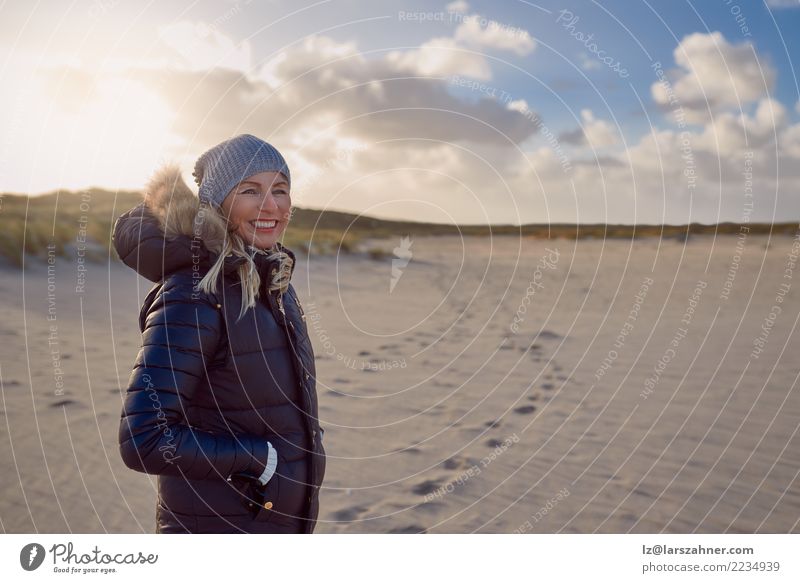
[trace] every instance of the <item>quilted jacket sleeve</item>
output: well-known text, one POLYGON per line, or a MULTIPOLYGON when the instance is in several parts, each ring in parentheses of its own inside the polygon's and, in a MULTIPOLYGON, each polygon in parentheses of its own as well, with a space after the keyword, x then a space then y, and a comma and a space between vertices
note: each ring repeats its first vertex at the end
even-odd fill
POLYGON ((212 362, 223 330, 223 317, 216 305, 207 298, 192 296, 191 276, 168 277, 163 286, 155 289, 150 305, 144 307, 140 324, 142 331, 142 346, 135 362, 126 393, 119 429, 119 446, 122 459, 129 468, 150 474, 182 475, 189 478, 200 479, 218 476, 226 477, 237 471, 258 477, 264 471, 268 457, 267 441, 255 436, 205 432, 187 425, 184 412, 192 400, 208 365, 212 362))

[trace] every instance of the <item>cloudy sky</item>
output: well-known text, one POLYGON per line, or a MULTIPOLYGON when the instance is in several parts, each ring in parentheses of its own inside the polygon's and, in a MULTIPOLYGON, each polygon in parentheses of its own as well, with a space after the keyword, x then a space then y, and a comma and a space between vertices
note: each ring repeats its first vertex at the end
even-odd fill
POLYGON ((795 0, 651 0, 478 2, 249 0, 144 3, 124 0, 5 2, 0 9, 0 191, 33 193, 90 187, 139 189, 162 162, 178 161, 190 182, 194 160, 207 148, 237 133, 254 133, 281 149, 293 173, 293 204, 386 217, 449 223, 609 222, 614 223, 665 223, 800 220, 800 104, 796 64, 800 62, 800 4, 795 0))

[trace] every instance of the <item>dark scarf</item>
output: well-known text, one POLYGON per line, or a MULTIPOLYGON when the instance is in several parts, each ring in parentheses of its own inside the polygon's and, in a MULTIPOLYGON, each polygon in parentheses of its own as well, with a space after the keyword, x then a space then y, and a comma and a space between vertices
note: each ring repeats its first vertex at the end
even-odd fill
MULTIPOLYGON (((268 257, 269 253, 260 252, 249 246, 247 248, 251 254, 260 278, 260 284, 259 295, 265 297, 269 294, 269 286, 274 275, 280 267, 279 261, 268 257)), ((233 277, 237 276, 237 270, 239 266, 246 263, 246 258, 244 257, 231 254, 224 259, 223 270, 225 277, 233 277)), ((295 255, 290 249, 279 242, 275 242, 275 250, 283 251, 291 257, 292 261, 292 274, 294 269, 295 255)), ((213 263, 217 256, 212 252, 210 255, 209 260, 213 263)), ((274 294, 278 295, 278 290, 273 290, 274 294)))

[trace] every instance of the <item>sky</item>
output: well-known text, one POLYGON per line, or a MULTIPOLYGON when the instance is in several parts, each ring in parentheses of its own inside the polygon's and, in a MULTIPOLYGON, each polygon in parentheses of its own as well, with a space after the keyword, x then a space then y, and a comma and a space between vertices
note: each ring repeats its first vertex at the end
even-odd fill
POLYGON ((177 162, 191 186, 193 163, 206 149, 238 133, 253 133, 277 147, 290 165, 293 205, 397 219, 457 224, 592 223, 782 222, 800 220, 800 92, 795 64, 800 62, 800 2, 796 0, 744 0, 472 1, 230 0, 150 3, 119 0, 4 2, 0 15, 0 192, 40 194, 60 189, 141 189, 158 166, 177 162))

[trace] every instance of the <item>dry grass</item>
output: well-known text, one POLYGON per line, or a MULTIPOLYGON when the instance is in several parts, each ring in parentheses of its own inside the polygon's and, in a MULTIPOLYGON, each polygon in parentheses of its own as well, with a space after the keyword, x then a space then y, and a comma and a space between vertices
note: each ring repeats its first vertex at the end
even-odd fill
MULTIPOLYGON (((364 249, 364 240, 407 236, 461 235, 466 236, 494 236, 509 235, 548 239, 597 239, 612 238, 633 239, 656 237, 684 240, 694 235, 737 234, 741 226, 735 223, 674 225, 543 224, 482 226, 472 225, 457 226, 427 223, 391 221, 339 212, 296 208, 283 241, 289 248, 306 254, 327 255, 342 253, 362 253, 377 259, 376 248, 364 249)), ((8 194, 0 198, 0 258, 15 266, 21 266, 25 256, 45 259, 51 249, 58 257, 74 254, 83 228, 86 235, 89 259, 117 258, 111 242, 111 232, 116 217, 141 202, 141 194, 137 192, 115 192, 93 189, 88 191, 55 193, 32 197, 8 194)), ((750 234, 795 234, 798 223, 750 223, 750 234)))

